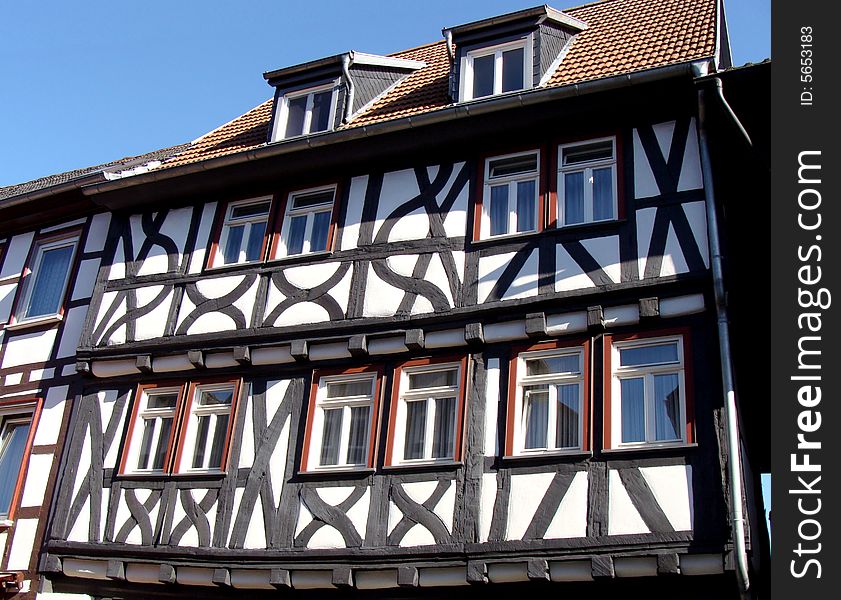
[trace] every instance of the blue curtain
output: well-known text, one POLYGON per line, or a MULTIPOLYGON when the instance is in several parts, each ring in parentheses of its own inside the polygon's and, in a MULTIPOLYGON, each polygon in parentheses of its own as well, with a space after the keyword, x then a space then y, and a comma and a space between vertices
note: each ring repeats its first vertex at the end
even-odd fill
POLYGON ((524 447, 527 449, 546 448, 548 444, 548 409, 549 405, 548 386, 542 385, 538 386, 532 386, 524 391, 526 403, 526 430, 524 447))
POLYGON ((423 459, 427 403, 427 402, 423 401, 407 402, 406 407, 407 412, 405 436, 404 455, 404 459, 423 459))
MULTIPOLYGON (((367 464, 367 440, 370 406, 355 406, 351 408, 351 416, 349 438, 349 444, 347 454, 347 464, 362 465, 367 464)), ((370 383, 364 382, 369 385, 370 383)))
POLYGON ((322 436, 322 444, 320 458, 320 465, 338 465, 339 448, 341 432, 341 425, 343 409, 335 409, 324 411, 324 422, 322 436))
POLYGON ((680 435, 678 422, 679 416, 679 378, 677 373, 655 375, 654 379, 655 397, 655 427, 656 439, 665 441, 680 439, 680 435))
POLYGON ((292 217, 289 224, 287 250, 287 255, 294 255, 302 253, 304 240, 306 229, 306 225, 307 215, 301 215, 292 217))
POLYGON ((508 185, 491 186, 491 194, 489 211, 490 219, 490 235, 502 235, 508 233, 508 185))
POLYGON ((645 440, 644 378, 639 378, 621 379, 621 401, 622 423, 622 442, 641 442, 645 440))
POLYGON ((593 169, 594 186, 593 193, 593 217, 595 221, 613 219, 613 198, 612 167, 593 169))
POLYGON ((29 306, 25 316, 30 317, 49 315, 57 313, 61 306, 65 283, 73 251, 73 246, 65 246, 43 252, 40 264, 37 266, 37 270, 30 275, 34 278, 33 288, 30 295, 29 306))
POLYGON ((433 437, 432 458, 448 458, 454 456, 455 426, 456 398, 437 398, 435 401, 435 415, 433 437))
POLYGON ((567 225, 580 223, 584 223, 584 181, 583 172, 568 173, 564 175, 564 224, 567 225))
POLYGON ((237 226, 229 227, 223 255, 224 257, 224 264, 233 264, 239 262, 239 255, 242 243, 242 239, 244 231, 244 225, 239 225, 237 226))
POLYGON ((558 402, 557 409, 556 439, 555 444, 556 448, 571 448, 579 446, 579 384, 571 384, 559 385, 557 389, 558 402))
POLYGON ((302 96, 288 101, 288 107, 286 128, 284 137, 291 137, 303 134, 303 126, 308 96, 302 96))
POLYGON ((318 212, 313 214, 313 218, 312 237, 310 245, 310 251, 313 252, 326 250, 330 225, 331 212, 318 212))
POLYGON ((529 181, 518 182, 517 187, 517 232, 531 231, 535 229, 535 213, 536 197, 535 190, 536 182, 533 180, 529 181))
POLYGON ((0 518, 4 518, 8 515, 12 498, 16 485, 22 462, 25 447, 30 427, 30 423, 13 423, 6 426, 3 431, 3 437, 0 441, 0 518))
POLYGON ((246 260, 251 261, 259 260, 261 258, 261 254, 266 226, 266 222, 256 222, 251 224, 246 252, 246 260))

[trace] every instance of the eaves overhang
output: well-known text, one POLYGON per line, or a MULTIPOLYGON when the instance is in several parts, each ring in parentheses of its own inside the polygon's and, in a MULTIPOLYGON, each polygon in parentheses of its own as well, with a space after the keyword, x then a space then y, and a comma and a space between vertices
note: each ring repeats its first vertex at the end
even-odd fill
POLYGON ((111 192, 137 186, 170 180, 196 173, 205 173, 220 168, 312 149, 331 147, 352 141, 377 137, 394 132, 414 130, 436 124, 461 121, 473 117, 520 107, 529 107, 556 100, 577 97, 671 79, 685 79, 689 81, 698 74, 714 68, 714 57, 709 56, 675 64, 562 86, 524 90, 510 94, 460 103, 436 110, 365 126, 353 127, 270 143, 236 153, 170 168, 163 168, 131 177, 84 186, 81 192, 106 208, 124 208, 126 204, 112 205, 106 195, 111 192))

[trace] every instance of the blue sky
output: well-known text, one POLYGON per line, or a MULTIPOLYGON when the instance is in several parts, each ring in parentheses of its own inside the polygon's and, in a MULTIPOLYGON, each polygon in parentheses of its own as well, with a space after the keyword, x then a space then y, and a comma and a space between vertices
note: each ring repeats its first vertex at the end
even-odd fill
MULTIPOLYGON (((265 71, 353 49, 382 55, 440 39, 441 28, 539 4, 539 0, 425 0, 421 3, 387 0, 293 2, 286 0, 243 0, 235 3, 218 0, 148 0, 142 3, 44 0, 37 2, 1 2, 0 12, 0 187, 190 141, 239 115, 268 98, 270 90, 261 75, 265 71)), ((770 0, 727 0, 726 7, 735 62, 759 61, 770 55, 770 0)), ((561 9, 584 3, 576 0, 553 0, 552 6, 561 9)))

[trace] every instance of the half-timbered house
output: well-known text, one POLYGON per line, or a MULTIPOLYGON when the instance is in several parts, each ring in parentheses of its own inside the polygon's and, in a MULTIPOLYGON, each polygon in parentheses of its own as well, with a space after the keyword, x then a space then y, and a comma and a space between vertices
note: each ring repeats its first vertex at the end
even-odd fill
MULTIPOLYGON (((663 597, 749 594, 765 547, 751 455, 739 417, 724 282, 721 216, 723 180, 715 175, 711 147, 740 156, 739 120, 716 89, 742 74, 731 68, 725 18, 718 0, 608 0, 560 11, 544 6, 443 29, 442 41, 383 57, 354 51, 265 73, 273 98, 157 165, 84 185, 79 194, 105 211, 95 246, 79 241, 90 301, 74 353, 44 356, 75 381, 74 399, 40 562, 44 591, 112 598, 305 596, 343 593, 361 597, 479 597, 496 590, 663 597)), ((52 364, 22 367, 21 383, 52 364)))

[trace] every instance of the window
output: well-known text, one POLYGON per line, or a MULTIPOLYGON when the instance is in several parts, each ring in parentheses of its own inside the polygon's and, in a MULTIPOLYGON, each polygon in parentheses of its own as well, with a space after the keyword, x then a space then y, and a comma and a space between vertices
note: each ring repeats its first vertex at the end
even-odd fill
POLYGON ((34 434, 34 428, 39 401, 0 402, 0 523, 13 517, 18 497, 21 491, 29 452, 34 434))
POLYGON ((341 371, 315 371, 308 415, 307 442, 302 460, 302 468, 306 471, 331 470, 341 469, 345 470, 372 467, 379 393, 382 378, 381 371, 368 368, 341 371))
POLYGON ((463 410, 463 396, 466 359, 455 362, 442 362, 425 359, 402 364, 395 372, 392 412, 390 427, 390 440, 386 462, 390 465, 406 465, 435 462, 452 462, 460 459, 461 417, 463 410))
POLYGON ((24 270, 19 299, 15 313, 15 322, 32 321, 61 314, 78 241, 78 235, 49 238, 37 241, 34 246, 27 266, 24 270))
POLYGON ((238 381, 225 381, 187 384, 139 386, 121 465, 121 474, 212 473, 224 470, 232 427, 232 421, 239 388, 238 381))
POLYGON ((532 88, 531 73, 532 69, 531 38, 526 38, 509 43, 468 51, 462 62, 462 85, 459 97, 464 100, 471 100, 529 88, 532 88))
POLYGON ((273 139, 275 141, 296 136, 315 133, 329 130, 333 128, 333 116, 336 112, 337 87, 332 84, 288 93, 279 100, 273 139))
POLYGON ((617 181, 616 168, 616 139, 611 137, 579 143, 560 145, 559 151, 558 194, 558 223, 563 226, 618 219, 617 181))
POLYGON ((612 341, 606 349, 611 354, 606 359, 606 371, 611 377, 607 399, 606 413, 610 415, 609 425, 606 429, 606 445, 615 448, 678 444, 690 442, 692 433, 686 378, 687 365, 684 341, 685 334, 665 337, 630 338, 624 341, 612 341))
POLYGON ((271 204, 270 198, 229 203, 225 208, 225 213, 216 249, 211 258, 211 266, 219 266, 252 262, 261 260, 264 255, 265 237, 271 204))
POLYGON ((336 195, 336 186, 332 186, 293 192, 288 197, 279 240, 273 258, 329 251, 332 243, 332 235, 334 227, 333 214, 336 195))
POLYGON ((480 239, 538 231, 540 221, 539 182, 540 175, 539 162, 539 151, 490 158, 485 161, 483 198, 481 216, 480 239))
POLYGON ((588 420, 587 385, 588 378, 587 351, 585 346, 559 347, 559 343, 548 343, 529 347, 512 358, 509 369, 509 418, 506 445, 506 455, 524 455, 580 451, 586 448, 588 420))

